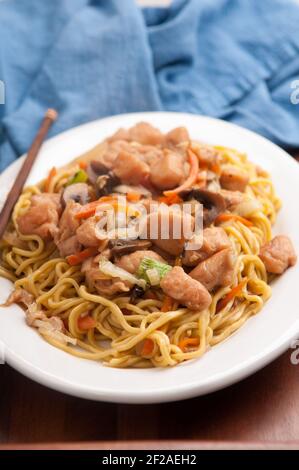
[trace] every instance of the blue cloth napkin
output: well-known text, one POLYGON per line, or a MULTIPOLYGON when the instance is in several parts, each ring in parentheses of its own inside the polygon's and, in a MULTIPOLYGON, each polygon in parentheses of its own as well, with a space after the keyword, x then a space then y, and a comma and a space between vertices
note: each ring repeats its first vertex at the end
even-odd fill
POLYGON ((59 119, 51 129, 51 136, 79 124, 104 116, 133 111, 170 110, 204 114, 229 120, 254 130, 283 146, 299 146, 299 106, 295 80, 299 78, 299 4, 294 0, 174 0, 169 8, 140 10, 134 0, 5 0, 0 2, 0 80, 5 84, 5 104, 0 104, 0 170, 28 149, 46 108, 53 107, 59 111, 59 119))

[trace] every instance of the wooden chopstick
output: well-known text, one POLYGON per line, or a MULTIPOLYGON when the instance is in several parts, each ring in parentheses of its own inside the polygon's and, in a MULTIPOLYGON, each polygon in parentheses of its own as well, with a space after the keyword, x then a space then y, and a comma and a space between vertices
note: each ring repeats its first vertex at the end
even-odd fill
POLYGON ((33 141, 22 166, 14 183, 7 197, 4 205, 0 214, 0 238, 2 238, 10 218, 13 209, 22 191, 27 178, 45 138, 51 126, 58 116, 57 112, 53 109, 48 109, 37 133, 33 141))

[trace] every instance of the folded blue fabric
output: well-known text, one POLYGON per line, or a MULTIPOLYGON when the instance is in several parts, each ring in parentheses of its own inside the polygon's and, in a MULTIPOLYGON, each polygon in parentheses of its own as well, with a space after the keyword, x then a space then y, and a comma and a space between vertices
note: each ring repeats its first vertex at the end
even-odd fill
POLYGON ((52 135, 74 126, 97 118, 120 113, 137 111, 168 110, 205 114, 229 120, 254 130, 284 146, 299 146, 299 105, 292 104, 291 95, 297 91, 291 88, 299 77, 299 3, 293 0, 174 0, 169 8, 140 10, 134 0, 53 0, 49 1, 31 0, 5 0, 0 2, 0 79, 5 85, 5 104, 0 104, 0 170, 28 149, 46 108, 53 107, 59 111, 59 119, 50 131, 52 135))

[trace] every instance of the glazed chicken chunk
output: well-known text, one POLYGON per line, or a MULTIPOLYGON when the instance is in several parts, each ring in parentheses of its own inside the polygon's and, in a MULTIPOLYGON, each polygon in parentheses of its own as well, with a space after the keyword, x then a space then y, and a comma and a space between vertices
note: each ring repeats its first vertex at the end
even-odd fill
POLYGON ((210 295, 206 288, 199 282, 191 277, 179 266, 174 266, 165 276, 161 281, 160 286, 165 294, 180 302, 182 304, 191 309, 200 311, 208 308, 212 300, 210 295))
POLYGON ((227 190, 244 192, 249 181, 249 177, 244 171, 232 166, 223 169, 220 176, 220 181, 221 187, 227 190))
POLYGON ((289 267, 295 265, 297 258, 293 245, 291 241, 288 236, 282 235, 278 235, 272 239, 272 240, 261 247, 259 256, 265 264, 266 270, 270 273, 277 274, 281 274, 289 267))
MULTIPOLYGON (((223 249, 230 247, 230 242, 228 237, 226 233, 223 228, 219 227, 209 227, 204 229, 202 233, 202 238, 198 241, 202 241, 202 245, 198 249, 194 250, 189 249, 184 252, 183 260, 183 264, 187 266, 196 266, 200 262, 204 260, 215 253, 223 249)), ((191 238, 190 243, 195 240, 191 238)))
POLYGON ((165 261, 160 255, 155 252, 151 250, 138 250, 133 253, 125 255, 120 258, 114 263, 119 267, 131 273, 132 275, 136 273, 141 262, 145 258, 150 258, 160 262, 165 263, 165 261))
POLYGON ((39 235, 42 239, 47 240, 51 239, 56 234, 59 217, 61 211, 60 206, 60 197, 58 194, 46 193, 33 195, 31 198, 31 204, 24 214, 20 215, 17 220, 17 224, 20 232, 25 235, 33 235, 31 234, 39 235))
POLYGON ((234 270, 235 259, 231 248, 226 248, 208 258, 197 265, 189 274, 190 276, 198 281, 209 291, 213 290, 216 287, 223 286, 227 286, 231 283, 234 270))
POLYGON ((153 185, 158 189, 165 190, 174 188, 179 185, 182 181, 184 177, 183 159, 181 155, 172 151, 168 149, 165 149, 163 155, 158 159, 156 159, 150 168, 150 180, 153 185))

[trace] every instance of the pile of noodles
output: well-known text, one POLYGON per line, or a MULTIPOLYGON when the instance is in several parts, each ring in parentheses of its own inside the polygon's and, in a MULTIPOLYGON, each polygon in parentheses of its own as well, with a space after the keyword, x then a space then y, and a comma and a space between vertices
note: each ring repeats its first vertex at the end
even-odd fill
MULTIPOLYGON (((79 266, 70 266, 65 259, 61 258, 53 242, 45 244, 38 235, 26 236, 19 234, 20 246, 6 240, 1 242, 2 254, 2 266, 0 266, 0 275, 13 281, 16 288, 22 288, 33 295, 38 309, 43 310, 47 317, 56 316, 64 320, 68 318, 66 335, 77 340, 71 342, 59 341, 48 335, 45 330, 42 334, 49 343, 77 357, 100 361, 110 366, 119 367, 128 367, 173 366, 183 361, 200 357, 210 347, 222 341, 242 326, 247 319, 260 311, 271 293, 264 265, 258 255, 260 246, 271 239, 271 226, 275 221, 276 214, 280 207, 280 202, 276 195, 269 175, 264 172, 258 174, 255 165, 249 162, 245 154, 223 147, 216 147, 220 154, 220 165, 229 164, 246 171, 251 178, 245 193, 259 201, 258 209, 250 215, 249 219, 253 224, 250 228, 238 221, 231 220, 222 225, 230 239, 237 259, 231 286, 219 288, 212 295, 212 303, 207 310, 198 312, 182 308, 176 308, 172 311, 161 312, 163 297, 162 291, 158 300, 141 300, 133 304, 128 296, 116 295, 110 300, 89 290, 79 266), (233 299, 220 311, 216 312, 217 302, 243 280, 243 290, 237 299, 233 299), (154 349, 150 357, 146 359, 136 353, 136 344, 149 337, 154 343, 154 349), (78 318, 88 311, 96 322, 96 326, 84 333, 78 329, 78 318), (198 346, 184 352, 179 346, 180 341, 186 337, 198 338, 198 346)), ((25 189, 14 209, 12 223, 17 231, 16 218, 29 207, 31 195, 41 193, 42 184, 25 189)), ((51 182, 50 192, 57 192, 66 182, 72 170, 66 167, 58 172, 51 182)))

